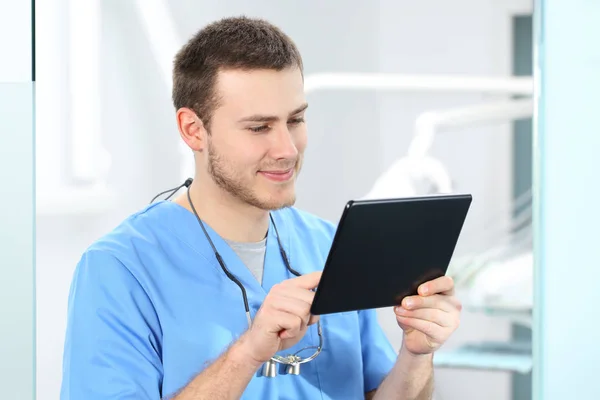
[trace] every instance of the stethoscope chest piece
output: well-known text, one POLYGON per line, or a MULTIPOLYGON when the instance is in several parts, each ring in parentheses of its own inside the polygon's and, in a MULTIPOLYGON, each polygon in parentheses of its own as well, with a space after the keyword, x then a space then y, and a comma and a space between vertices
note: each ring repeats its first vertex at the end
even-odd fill
POLYGON ((273 378, 277 376, 277 364, 272 360, 268 360, 263 366, 262 375, 266 377, 273 378))
POLYGON ((284 368, 284 373, 288 375, 300 375, 300 364, 306 361, 296 355, 288 355, 287 357, 283 357, 277 356, 268 361, 263 364, 262 373, 263 376, 272 378, 277 376, 277 370, 278 364, 283 364, 284 368))
POLYGON ((286 373, 292 375, 300 375, 300 364, 288 364, 286 368, 286 373))
MULTIPOLYGON (((269 378, 273 378, 277 376, 278 363, 272 360, 269 360, 263 364, 262 371, 262 376, 269 378)), ((293 363, 285 365, 285 374, 292 375, 296 375, 296 376, 300 375, 300 363, 293 363)))

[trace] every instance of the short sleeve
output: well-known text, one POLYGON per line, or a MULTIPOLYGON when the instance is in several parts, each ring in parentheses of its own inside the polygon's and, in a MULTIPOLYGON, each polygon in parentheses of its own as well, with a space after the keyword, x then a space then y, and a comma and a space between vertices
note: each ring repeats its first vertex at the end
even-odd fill
POLYGON ((67 325, 64 352, 61 400, 140 399, 159 399, 162 380, 162 366, 160 354, 160 326, 152 303, 139 283, 127 268, 110 254, 99 251, 88 251, 78 264, 73 277, 69 298, 67 325))
POLYGON ((397 359, 397 354, 382 329, 377 319, 376 310, 363 310, 358 312, 359 316, 361 335, 360 339, 362 348, 364 382, 365 392, 368 392, 377 389, 391 370, 397 359))

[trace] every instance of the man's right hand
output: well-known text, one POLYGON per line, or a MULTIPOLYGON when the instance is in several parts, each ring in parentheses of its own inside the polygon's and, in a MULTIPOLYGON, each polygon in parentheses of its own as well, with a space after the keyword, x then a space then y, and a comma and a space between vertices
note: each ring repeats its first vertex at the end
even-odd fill
POLYGON ((218 398, 239 398, 256 372, 258 368, 280 350, 286 349, 297 343, 304 335, 308 326, 317 322, 319 318, 310 315, 310 309, 315 294, 313 290, 319 283, 321 276, 321 272, 316 272, 299 277, 287 280, 274 286, 267 295, 249 330, 242 335, 227 351, 205 370, 194 378, 174 399, 179 400, 187 400, 205 398, 207 394, 216 394, 218 398))
POLYGON ((310 310, 315 294, 313 290, 318 286, 322 272, 314 272, 309 274, 287 280, 273 286, 267 295, 261 307, 257 313, 249 330, 245 333, 242 341, 245 352, 250 359, 259 364, 266 362, 279 351, 289 348, 299 342, 306 332, 308 327, 318 321, 319 317, 310 315, 310 310))

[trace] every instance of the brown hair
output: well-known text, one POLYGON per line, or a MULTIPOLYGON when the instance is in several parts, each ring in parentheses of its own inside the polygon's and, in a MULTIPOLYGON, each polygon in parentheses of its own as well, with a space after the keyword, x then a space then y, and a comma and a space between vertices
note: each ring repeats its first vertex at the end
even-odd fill
POLYGON ((187 107, 193 109, 208 129, 213 112, 218 107, 219 99, 215 89, 218 70, 240 69, 245 70, 262 69, 281 70, 291 67, 296 67, 303 71, 303 65, 300 53, 292 40, 277 27, 264 20, 245 17, 232 17, 213 22, 202 29, 187 42, 176 55, 174 60, 172 97, 175 108, 187 107))

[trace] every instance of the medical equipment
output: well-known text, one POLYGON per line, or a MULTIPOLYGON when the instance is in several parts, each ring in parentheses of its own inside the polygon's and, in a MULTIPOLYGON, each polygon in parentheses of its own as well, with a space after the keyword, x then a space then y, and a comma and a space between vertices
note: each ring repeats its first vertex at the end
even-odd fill
MULTIPOLYGON (((454 278, 457 288, 467 291, 466 308, 482 310, 489 314, 499 309, 510 312, 517 311, 511 319, 521 324, 531 318, 524 318, 523 310, 531 310, 532 306, 531 211, 531 192, 522 195, 514 201, 510 210, 504 210, 498 217, 503 223, 483 223, 470 238, 466 231, 460 245, 471 247, 453 260, 447 273, 454 278)), ((374 183, 371 189, 363 198, 368 199, 450 193, 454 190, 453 181, 447 168, 430 154, 437 133, 444 130, 529 118, 533 112, 533 100, 529 98, 491 102, 442 110, 427 111, 417 117, 414 127, 414 136, 405 156, 395 161, 374 183)))
MULTIPOLYGON (((324 339, 320 319, 317 323, 317 330, 319 338, 319 345, 305 347, 292 354, 285 356, 275 355, 263 365, 262 375, 271 378, 277 376, 277 364, 281 364, 286 366, 286 374, 295 375, 300 375, 300 365, 311 361, 317 357, 323 349, 324 339), (310 356, 305 358, 300 357, 298 354, 308 349, 316 349, 314 353, 310 356)), ((239 287, 242 293, 245 310, 249 329, 252 324, 249 305, 245 287, 228 269, 223 259, 217 250, 195 208, 190 196, 189 188, 193 181, 193 178, 188 178, 184 183, 177 187, 160 193, 151 200, 151 204, 161 195, 171 192, 167 199, 171 197, 180 189, 185 186, 187 189, 187 198, 192 210, 202 229, 209 243, 220 266, 227 277, 239 287)), ((270 214, 271 223, 275 231, 276 236, 280 253, 287 270, 295 276, 300 276, 301 274, 292 268, 286 253, 281 243, 279 234, 272 215, 270 214)))
MULTIPOLYGON (((454 279, 457 292, 463 300, 464 309, 505 320, 518 325, 530 328, 532 324, 533 288, 532 229, 531 190, 514 199, 509 209, 501 210, 493 221, 485 221, 477 226, 474 232, 466 232, 461 241, 461 254, 454 258, 448 270, 448 275, 454 279)), ((405 156, 397 161, 377 180, 366 198, 385 196, 393 197, 452 192, 453 181, 447 169, 429 153, 437 133, 442 130, 529 118, 533 113, 533 101, 529 98, 491 102, 449 109, 423 112, 416 120, 413 139, 405 156)), ((435 367, 484 369, 494 371, 509 371, 527 375, 533 368, 530 340, 513 340, 502 343, 491 341, 468 343, 452 350, 443 350, 436 353, 435 367)))

